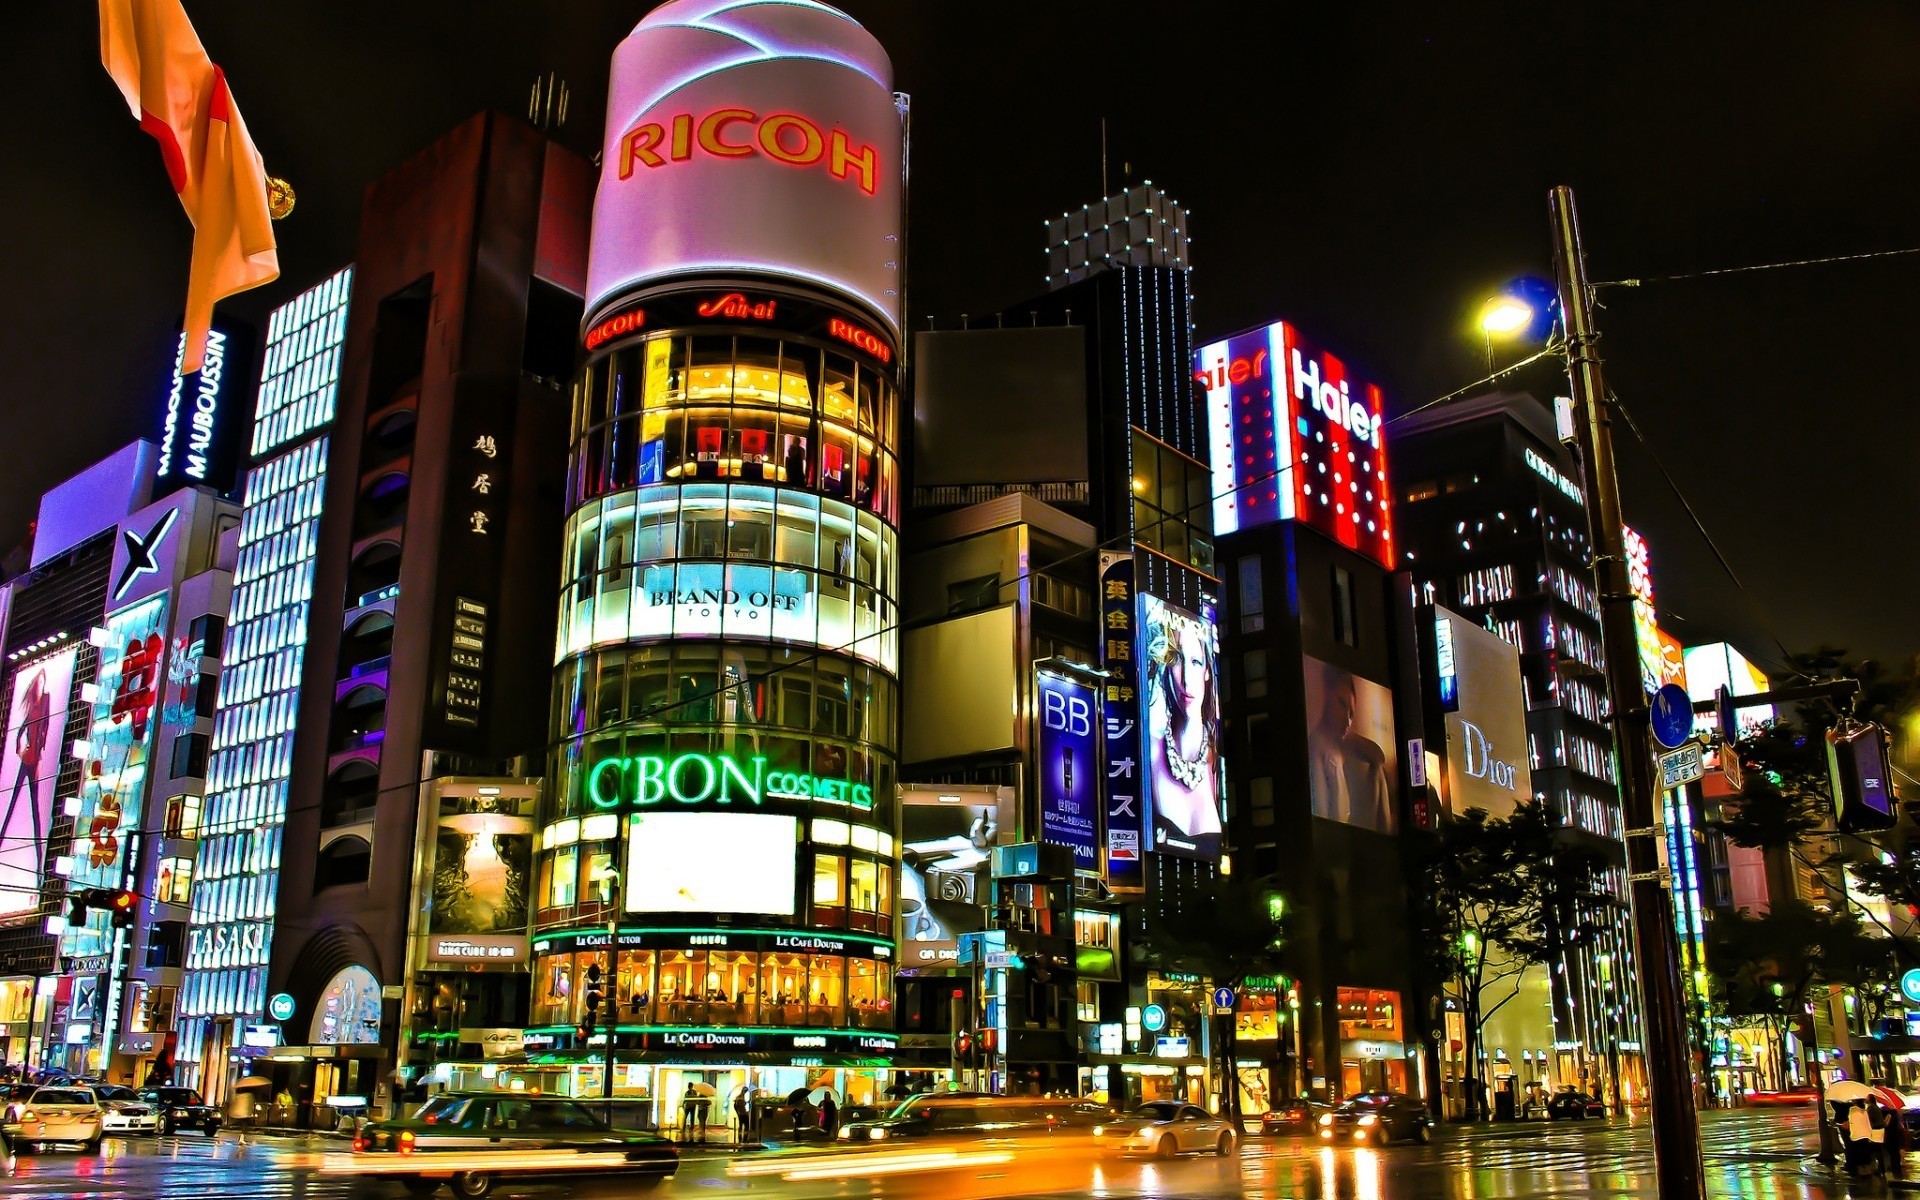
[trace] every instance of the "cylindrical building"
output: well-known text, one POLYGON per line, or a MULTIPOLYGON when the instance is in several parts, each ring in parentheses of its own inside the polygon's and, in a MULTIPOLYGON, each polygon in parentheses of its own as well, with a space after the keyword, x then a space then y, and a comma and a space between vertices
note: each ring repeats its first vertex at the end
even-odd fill
POLYGON ((797 1088, 832 1087, 844 1102, 878 1098, 892 1038, 896 842, 899 259, 904 155, 903 119, 885 52, 850 18, 822 4, 675 0, 651 12, 616 51, 591 248, 584 339, 590 357, 575 390, 551 765, 540 835, 531 1052, 573 1065, 563 1087, 597 1096, 606 1029, 613 1025, 616 1095, 651 1098, 664 1126, 700 1118, 688 1095, 707 1095, 706 1124, 729 1124, 739 1089, 781 1099, 797 1088))

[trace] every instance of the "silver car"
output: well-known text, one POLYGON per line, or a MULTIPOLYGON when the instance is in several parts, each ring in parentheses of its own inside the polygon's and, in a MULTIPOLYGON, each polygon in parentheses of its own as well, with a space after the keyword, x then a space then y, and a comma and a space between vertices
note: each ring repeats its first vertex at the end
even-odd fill
POLYGON ((105 1132, 125 1134, 159 1134, 160 1117, 157 1109, 127 1086, 102 1084, 93 1086, 93 1090, 104 1113, 103 1126, 105 1132))
POLYGON ((1159 1101, 1142 1105, 1119 1119, 1096 1125, 1093 1130, 1098 1145, 1121 1153, 1150 1155, 1164 1159, 1188 1152, 1210 1152, 1223 1156, 1233 1153, 1239 1138, 1232 1125, 1195 1105, 1174 1101, 1159 1101))

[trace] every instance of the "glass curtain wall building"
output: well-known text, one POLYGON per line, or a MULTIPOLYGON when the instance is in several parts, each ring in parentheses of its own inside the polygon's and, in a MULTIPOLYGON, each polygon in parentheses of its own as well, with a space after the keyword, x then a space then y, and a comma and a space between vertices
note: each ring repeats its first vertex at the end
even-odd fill
POLYGON ((228 1080, 225 1066, 241 1021, 264 1018, 291 762, 328 453, 351 285, 349 267, 274 311, 270 320, 246 486, 225 658, 207 772, 200 856, 192 892, 188 950, 181 984, 180 1080, 219 1096, 228 1080))

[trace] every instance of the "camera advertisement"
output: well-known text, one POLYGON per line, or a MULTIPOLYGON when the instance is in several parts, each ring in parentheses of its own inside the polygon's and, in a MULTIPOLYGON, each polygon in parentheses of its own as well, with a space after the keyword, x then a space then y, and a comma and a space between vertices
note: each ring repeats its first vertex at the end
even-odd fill
POLYGON ((911 789, 904 791, 902 807, 901 938, 899 965, 906 969, 952 965, 958 961, 960 935, 983 930, 991 889, 990 861, 993 847, 1013 843, 1016 823, 1012 788, 956 787, 949 790, 911 789))

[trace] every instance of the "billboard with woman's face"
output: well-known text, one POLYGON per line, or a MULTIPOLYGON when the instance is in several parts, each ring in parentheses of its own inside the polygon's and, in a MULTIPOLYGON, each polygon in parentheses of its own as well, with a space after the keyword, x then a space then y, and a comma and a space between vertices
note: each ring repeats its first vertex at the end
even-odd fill
POLYGON ((1309 656, 1303 660, 1308 721, 1309 793, 1313 815, 1389 834, 1397 830, 1397 761, 1392 692, 1386 687, 1309 656))
POLYGON ((1224 810, 1218 682, 1218 632, 1214 622, 1170 605, 1156 596, 1139 596, 1140 689, 1147 803, 1152 814, 1152 849, 1158 853, 1216 861, 1221 853, 1224 810))

